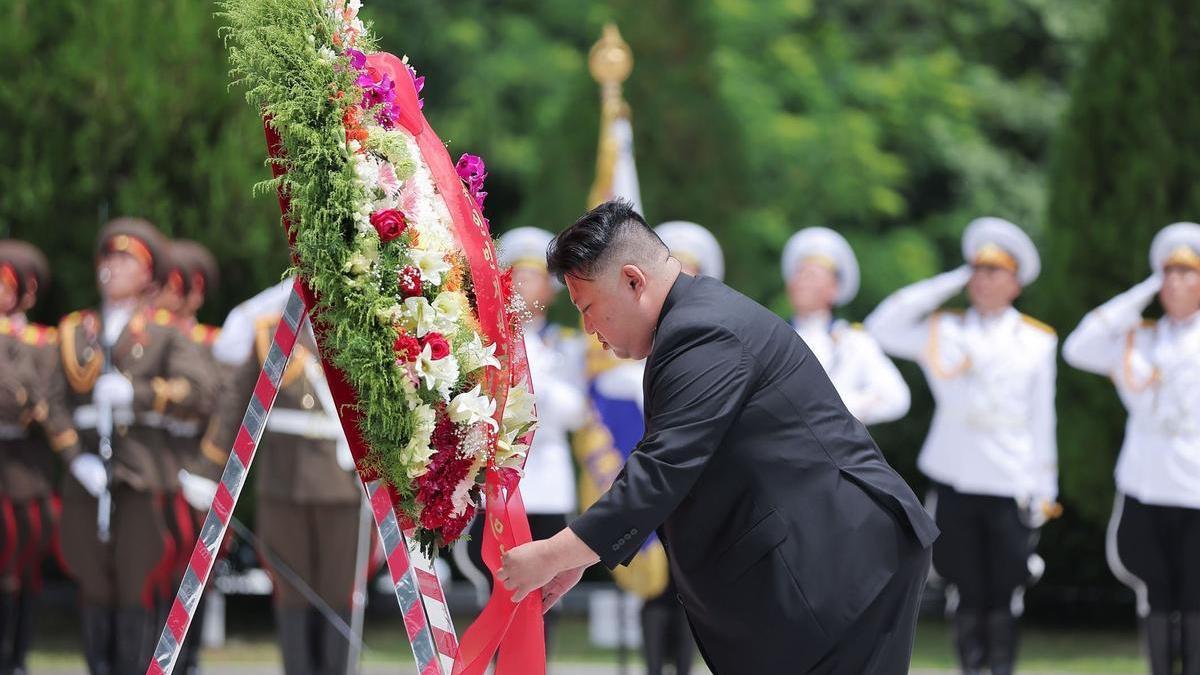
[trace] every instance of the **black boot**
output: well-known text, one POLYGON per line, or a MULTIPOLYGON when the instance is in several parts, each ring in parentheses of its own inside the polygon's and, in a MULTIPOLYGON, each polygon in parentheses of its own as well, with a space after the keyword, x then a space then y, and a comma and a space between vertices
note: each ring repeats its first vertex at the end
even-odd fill
POLYGON ((1151 675, 1172 675, 1174 658, 1171 643, 1172 624, 1169 614, 1164 612, 1151 612, 1142 622, 1143 637, 1151 675))
POLYGON ((984 616, 981 612, 959 610, 955 613, 954 622, 956 646, 963 674, 968 675, 979 675, 987 662, 988 652, 986 638, 986 624, 984 616))
POLYGON ((275 615, 277 633, 282 656, 285 675, 319 675, 315 669, 314 646, 310 628, 310 614, 308 608, 276 608, 275 615))
POLYGON ((4 665, 4 673, 14 675, 24 675, 28 672, 26 662, 32 638, 33 628, 34 593, 27 590, 19 594, 15 616, 15 625, 12 631, 12 641, 4 665))
MULTIPOLYGON (((348 668, 348 662, 350 646, 348 639, 339 629, 324 616, 318 614, 316 620, 319 626, 320 644, 320 657, 319 662, 321 675, 346 675, 348 668)), ((338 616, 348 625, 350 624, 350 611, 346 609, 338 612, 338 616)))
POLYGON ((17 617, 18 611, 18 592, 5 591, 0 594, 0 675, 8 675, 11 669, 11 663, 13 659, 13 647, 18 621, 17 617))
POLYGON ((155 618, 155 611, 141 608, 119 608, 115 614, 116 648, 114 675, 133 675, 146 672, 153 654, 155 636, 153 625, 155 618))
POLYGON ((1200 612, 1183 612, 1181 618, 1182 628, 1181 639, 1183 670, 1183 675, 1200 675, 1200 612))
POLYGON ((81 611, 84 655, 90 675, 114 675, 114 612, 111 608, 84 605, 81 611))
POLYGON ((994 611, 988 614, 987 623, 988 661, 992 675, 1013 675, 1015 668, 1018 636, 1017 619, 1008 611, 994 611))

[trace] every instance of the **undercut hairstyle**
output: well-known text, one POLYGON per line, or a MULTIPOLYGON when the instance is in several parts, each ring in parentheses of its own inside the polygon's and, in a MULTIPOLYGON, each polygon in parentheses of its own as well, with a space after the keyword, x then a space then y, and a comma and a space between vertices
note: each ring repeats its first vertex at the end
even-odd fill
POLYGON ((665 261, 669 255, 669 250, 659 237, 628 201, 614 200, 603 203, 587 212, 568 228, 557 235, 548 246, 546 254, 548 271, 562 283, 567 276, 591 281, 613 265, 635 264, 644 267, 652 263, 665 261))

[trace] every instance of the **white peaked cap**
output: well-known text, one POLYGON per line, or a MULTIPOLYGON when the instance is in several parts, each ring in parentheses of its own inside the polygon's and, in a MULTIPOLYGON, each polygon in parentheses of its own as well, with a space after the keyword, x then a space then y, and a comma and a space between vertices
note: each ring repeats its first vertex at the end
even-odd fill
POLYGON ((962 250, 965 262, 973 264, 981 250, 989 246, 997 247, 1012 257, 1017 266, 1016 272, 1018 280, 1023 287, 1032 284, 1040 274, 1040 257, 1036 247, 1028 235, 1017 225, 1007 220, 994 217, 981 217, 970 222, 964 232, 962 239, 962 250))
POLYGON ((1152 270, 1162 273, 1168 260, 1181 248, 1190 249, 1192 256, 1200 257, 1200 224, 1189 222, 1179 222, 1167 226, 1157 233, 1151 245, 1150 260, 1152 270))
POLYGON ((555 236, 551 232, 535 227, 518 227, 505 233, 500 237, 498 245, 498 259, 501 269, 520 264, 526 264, 546 270, 546 249, 555 236))
POLYGON ((834 303, 840 307, 853 300, 859 290, 860 280, 860 272, 856 257, 850 245, 844 237, 828 227, 806 227, 795 233, 785 245, 781 263, 785 283, 789 282, 806 259, 817 257, 826 259, 833 264, 838 281, 838 293, 834 303))
POLYGON ((721 247, 712 233, 697 223, 686 221, 670 221, 658 225, 654 230, 677 259, 687 259, 698 267, 700 274, 720 280, 724 278, 724 259, 721 247))

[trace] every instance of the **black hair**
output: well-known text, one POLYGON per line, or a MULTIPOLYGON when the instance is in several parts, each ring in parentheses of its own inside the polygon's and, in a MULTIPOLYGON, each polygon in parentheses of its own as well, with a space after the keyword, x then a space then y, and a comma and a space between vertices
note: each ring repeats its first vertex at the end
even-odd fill
POLYGON ((654 241, 665 251, 667 247, 628 201, 618 199, 603 203, 590 210, 554 238, 548 246, 546 254, 548 271, 562 281, 568 276, 589 280, 617 250, 626 248, 625 244, 635 245, 643 251, 654 241))

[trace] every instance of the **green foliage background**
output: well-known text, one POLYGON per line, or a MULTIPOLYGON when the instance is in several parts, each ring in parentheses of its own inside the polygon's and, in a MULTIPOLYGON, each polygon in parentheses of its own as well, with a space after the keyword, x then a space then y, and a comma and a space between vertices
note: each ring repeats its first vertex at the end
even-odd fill
MULTIPOLYGON (((890 290, 958 264, 958 236, 968 219, 985 214, 1007 217, 1025 226, 1043 247, 1045 274, 1021 302, 1023 309, 1055 326, 1064 337, 1086 310, 1147 274, 1145 252, 1152 233, 1171 220, 1197 219, 1200 54, 1190 37, 1200 33, 1200 8, 1183 0, 1144 3, 1133 0, 682 0, 389 2, 369 0, 363 11, 389 51, 409 54, 426 81, 427 114, 454 156, 467 151, 485 156, 490 170, 488 214, 498 231, 527 224, 558 230, 581 213, 594 169, 599 111, 596 88, 587 72, 586 55, 605 21, 616 20, 635 55, 635 70, 624 91, 634 113, 635 146, 648 220, 691 219, 714 229, 726 249, 729 283, 785 315, 787 310, 777 258, 788 235, 803 225, 826 224, 847 234, 865 271, 862 292, 844 315, 859 320, 890 290)), ((171 233, 210 244, 221 261, 224 284, 202 317, 216 323, 231 305, 276 279, 286 263, 274 200, 250 195, 252 185, 268 176, 260 121, 230 82, 213 4, 131 0, 7 0, 0 12, 0 233, 30 239, 47 250, 55 264, 56 284, 37 318, 44 320, 95 300, 90 284, 92 236, 107 216, 145 214, 171 233)), ((1045 529, 1042 546, 1050 572, 1029 598, 1030 608, 1129 601, 1103 563, 1103 534, 1111 497, 1111 471, 1124 417, 1108 382, 1060 368, 1059 431, 1066 517, 1045 529)), ((914 461, 932 409, 921 374, 905 364, 915 403, 907 419, 874 430, 888 457, 920 488, 914 461)))

